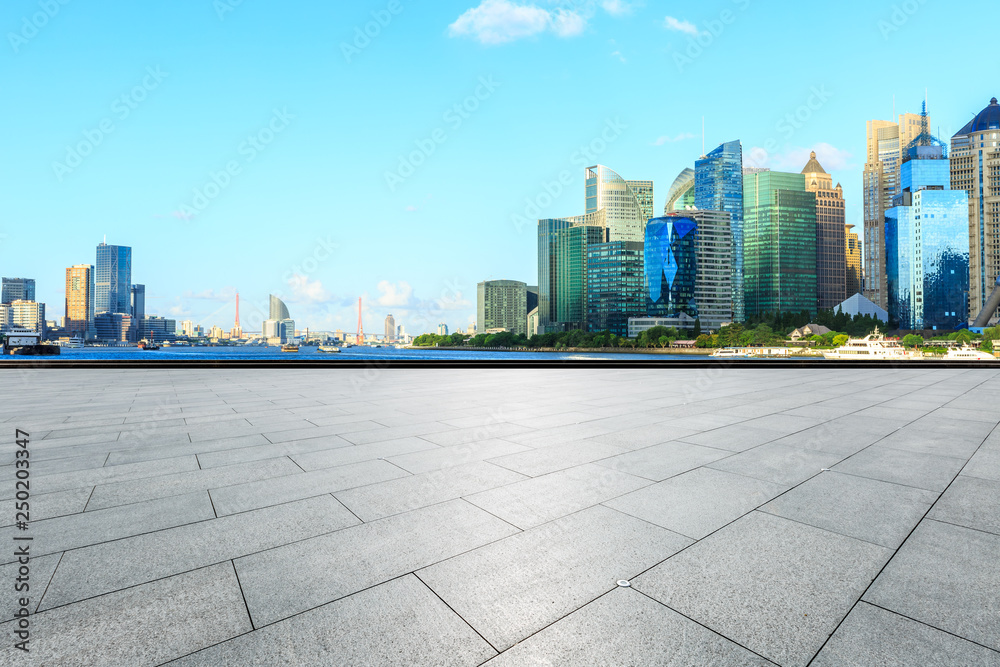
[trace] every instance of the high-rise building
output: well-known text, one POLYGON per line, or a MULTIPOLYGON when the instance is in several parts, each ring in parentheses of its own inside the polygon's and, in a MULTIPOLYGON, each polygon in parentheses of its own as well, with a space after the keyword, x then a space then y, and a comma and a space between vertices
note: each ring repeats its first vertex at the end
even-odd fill
POLYGON ((832 177, 823 168, 817 159, 816 153, 812 152, 809 161, 801 172, 805 177, 806 190, 816 195, 816 249, 817 307, 821 310, 833 309, 847 298, 846 277, 846 245, 845 241, 846 225, 845 202, 841 185, 833 186, 832 177))
POLYGON ((195 327, 193 321, 189 320, 181 321, 181 327, 182 335, 187 336, 195 336, 194 331, 195 327))
POLYGON ((571 281, 560 267, 566 270, 574 268, 567 257, 572 254, 581 262, 585 262, 586 252, 580 259, 580 247, 572 247, 573 238, 567 231, 577 227, 585 227, 593 230, 584 233, 584 244, 588 239, 598 243, 607 241, 606 212, 604 208, 593 213, 567 218, 538 220, 538 282, 539 333, 546 333, 562 331, 572 324, 581 325, 586 312, 586 278, 585 265, 575 266, 574 273, 578 282, 571 281), (561 320, 560 316, 567 316, 569 303, 579 303, 579 319, 571 321, 561 320), (574 295, 562 294, 567 289, 574 295))
POLYGON ((733 322, 732 279, 732 247, 730 217, 727 212, 692 210, 672 213, 668 217, 689 219, 696 224, 695 237, 695 250, 697 261, 697 271, 694 294, 698 315, 704 330, 716 331, 724 325, 733 322))
POLYGON ((35 301, 35 280, 24 278, 9 278, 3 277, 2 282, 2 297, 0 301, 5 304, 13 304, 14 301, 35 301))
POLYGON ((643 181, 627 180, 626 184, 635 196, 639 203, 642 213, 643 224, 656 216, 655 211, 654 186, 653 181, 643 181))
POLYGON ((134 337, 135 333, 134 324, 130 315, 122 313, 103 312, 95 315, 94 325, 97 338, 103 341, 112 342, 130 342, 134 337))
POLYGON ((176 321, 171 319, 153 316, 154 317, 145 317, 135 322, 137 340, 147 340, 153 342, 162 342, 166 341, 173 342, 176 340, 176 321))
POLYGON ((477 322, 484 331, 503 329, 518 335, 527 335, 527 286, 524 282, 509 280, 483 281, 477 285, 477 322))
POLYGON ((747 174, 744 184, 744 217, 743 224, 745 260, 744 273, 747 315, 757 315, 769 312, 799 312, 805 310, 815 314, 817 306, 816 194, 806 191, 805 175, 770 171, 747 174))
POLYGON ((608 243, 592 243, 586 246, 586 318, 588 331, 609 331, 619 336, 627 336, 629 318, 645 315, 644 280, 644 243, 617 241, 608 243))
MULTIPOLYGON (((1000 105, 996 98, 992 98, 989 105, 960 130, 951 140, 951 189, 966 191, 969 201, 970 291, 970 319, 976 318, 985 306, 1000 274, 1000 105)), ((995 319, 999 312, 993 312, 991 319, 995 319)))
POLYGON ((651 220, 647 226, 644 249, 644 285, 647 316, 658 318, 674 318, 684 314, 695 320, 699 316, 695 294, 697 275, 697 255, 696 246, 697 224, 693 219, 685 217, 664 217, 651 220))
POLYGON ((893 206, 893 198, 900 193, 899 169, 908 148, 921 132, 922 120, 919 114, 906 113, 898 116, 898 122, 877 120, 867 121, 867 153, 863 176, 864 218, 863 266, 864 276, 864 296, 884 309, 887 305, 886 291, 884 222, 886 211, 893 206))
POLYGON ((277 343, 284 344, 295 338, 295 322, 291 318, 287 307, 280 298, 274 295, 269 295, 269 319, 263 322, 263 337, 277 343))
POLYGON ((94 304, 94 266, 86 264, 72 266, 66 269, 65 304, 65 320, 64 327, 71 336, 77 336, 88 339, 93 331, 94 304))
POLYGON ((140 321, 146 317, 145 310, 145 285, 132 285, 130 289, 130 313, 135 321, 140 321))
POLYGON ((0 331, 6 332, 11 328, 13 321, 13 307, 9 304, 4 304, 0 303, 0 331))
POLYGON ((449 336, 449 329, 446 323, 439 323, 437 332, 439 336, 449 336))
POLYGON ((894 206, 886 212, 885 230, 886 278, 889 317, 903 330, 953 330, 968 324, 969 256, 969 205, 966 190, 951 190, 951 167, 943 146, 926 132, 910 147, 900 169, 900 193, 894 199, 894 206))
POLYGON ((11 308, 11 322, 12 326, 22 330, 32 331, 40 334, 44 337, 46 331, 45 304, 34 301, 22 300, 15 300, 10 304, 11 308))
POLYGON ((396 328, 395 321, 392 314, 388 314, 385 320, 385 339, 388 341, 392 341, 396 340, 396 328))
POLYGON ((846 265, 846 291, 848 298, 861 293, 863 286, 862 263, 862 250, 859 235, 852 231, 855 225, 846 225, 845 229, 846 235, 845 239, 846 241, 845 255, 846 265))
POLYGON ((95 313, 110 313, 131 314, 131 248, 126 246, 117 246, 101 243, 97 248, 96 254, 95 285, 95 313))
POLYGON ((528 285, 526 289, 526 309, 530 312, 538 307, 539 295, 539 290, 538 286, 534 286, 528 285))
POLYGON ((685 168, 677 177, 668 192, 667 200, 664 211, 665 216, 677 211, 683 211, 696 207, 695 192, 695 171, 690 168, 685 168))
POLYGON ((602 165, 587 168, 585 176, 585 214, 594 214, 604 211, 609 241, 627 241, 642 242, 647 212, 652 212, 652 182, 645 181, 632 183, 648 185, 648 195, 643 193, 641 202, 639 196, 625 180, 611 169, 602 165))
POLYGON ((607 233, 604 227, 585 225, 577 225, 557 232, 557 289, 556 312, 558 325, 564 330, 587 330, 587 263, 589 246, 607 242, 607 233))
POLYGON ((722 211, 730 214, 733 249, 732 278, 734 320, 743 322, 746 316, 744 288, 744 183, 742 159, 742 147, 740 141, 731 141, 721 145, 696 162, 695 171, 695 205, 699 210, 722 211))

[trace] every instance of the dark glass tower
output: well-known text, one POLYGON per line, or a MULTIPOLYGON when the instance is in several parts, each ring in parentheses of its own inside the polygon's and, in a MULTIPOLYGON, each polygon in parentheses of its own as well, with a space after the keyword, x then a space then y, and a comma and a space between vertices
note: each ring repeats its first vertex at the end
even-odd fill
POLYGON ((645 316, 644 285, 644 243, 619 241, 608 243, 598 243, 587 246, 587 320, 588 330, 594 332, 609 331, 619 336, 628 336, 628 318, 645 316))
POLYGON ((2 303, 6 304, 10 304, 17 300, 31 301, 35 301, 35 280, 23 278, 2 278, 2 303))
POLYGON ((689 218, 675 218, 667 217, 652 220, 647 223, 644 250, 645 258, 646 313, 649 317, 664 318, 678 317, 682 312, 695 319, 699 316, 697 302, 695 298, 698 265, 696 240, 698 223, 689 218))
POLYGON ((108 245, 103 243, 97 246, 95 273, 95 313, 111 312, 131 315, 131 247, 108 245))
POLYGON ((695 173, 695 205, 699 210, 722 211, 730 214, 733 250, 732 263, 733 317, 736 322, 745 321, 744 288, 744 233, 743 229, 744 213, 742 153, 741 141, 732 141, 723 144, 696 162, 695 173))

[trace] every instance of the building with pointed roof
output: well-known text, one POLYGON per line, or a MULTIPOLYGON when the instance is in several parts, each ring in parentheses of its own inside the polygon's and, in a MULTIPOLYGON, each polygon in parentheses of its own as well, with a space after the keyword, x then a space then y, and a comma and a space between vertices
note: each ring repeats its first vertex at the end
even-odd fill
POLYGON ((813 151, 808 162, 801 172, 805 177, 806 190, 816 194, 816 249, 817 307, 821 310, 832 309, 847 297, 846 280, 847 276, 846 255, 846 227, 845 204, 841 185, 833 186, 832 176, 825 171, 817 159, 817 153, 813 151))

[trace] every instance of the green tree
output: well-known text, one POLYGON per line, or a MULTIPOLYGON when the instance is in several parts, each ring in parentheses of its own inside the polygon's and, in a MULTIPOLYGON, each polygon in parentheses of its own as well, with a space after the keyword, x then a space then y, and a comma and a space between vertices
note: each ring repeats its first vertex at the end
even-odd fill
POLYGON ((908 334, 903 338, 901 342, 904 347, 917 347, 923 345, 925 341, 923 337, 919 335, 915 334, 908 334))
POLYGON ((832 345, 839 348, 847 344, 849 340, 849 336, 845 334, 838 334, 833 338, 832 345))
POLYGON ((693 332, 692 333, 693 338, 696 339, 701 336, 702 332, 702 326, 700 318, 696 318, 693 332))

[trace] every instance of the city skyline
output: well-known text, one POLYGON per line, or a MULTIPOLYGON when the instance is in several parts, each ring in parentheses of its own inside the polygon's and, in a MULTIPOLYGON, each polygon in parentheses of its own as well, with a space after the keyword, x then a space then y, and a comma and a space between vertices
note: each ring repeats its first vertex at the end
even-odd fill
MULTIPOLYGON (((739 139, 746 163, 798 173, 812 152, 844 190, 847 223, 861 230, 866 121, 918 112, 927 91, 935 132, 947 141, 994 97, 977 74, 948 64, 978 58, 973 46, 989 38, 987 26, 961 26, 968 39, 950 46, 948 62, 932 48, 907 52, 914 78, 857 80, 856 69, 871 59, 891 60, 913 43, 929 40, 962 19, 946 8, 926 4, 895 16, 893 7, 850 2, 835 15, 805 7, 779 20, 747 0, 686 9, 618 2, 574 3, 572 31, 511 23, 510 2, 469 0, 416 8, 402 2, 362 2, 348 7, 313 4, 282 11, 247 4, 157 9, 115 3, 110 20, 83 5, 65 5, 40 28, 21 34, 39 8, 38 2, 11 2, 5 11, 9 50, 1 64, 15 95, 40 101, 41 113, 20 116, 2 176, 18 197, 8 201, 6 237, 0 247, 0 274, 35 277, 50 320, 62 316, 66 268, 90 261, 90 249, 99 239, 135 248, 136 277, 148 286, 147 311, 175 319, 230 326, 239 289, 244 315, 267 310, 266 295, 279 293, 310 328, 356 330, 357 296, 363 296, 365 328, 377 332, 390 311, 402 323, 427 320, 419 329, 433 331, 441 320, 464 328, 475 316, 475 287, 485 279, 537 282, 534 221, 580 214, 580 170, 605 164, 626 179, 648 179, 655 184, 657 213, 675 176, 713 146, 739 139), (809 59, 788 59, 783 86, 764 86, 731 66, 749 54, 762 60, 809 49, 829 54, 829 68, 819 71, 809 59), (638 104, 628 89, 685 91, 682 104, 638 104), (591 78, 614 82, 572 109, 546 101, 568 99, 591 78), (202 37, 193 53, 179 53, 171 33, 202 37), (865 42, 863 53, 845 52, 840 41, 848 33, 865 42), (339 104, 341 90, 364 91, 350 104, 339 104), (39 237, 30 228, 54 230, 38 253, 39 237), (89 47, 113 40, 113 51, 89 47)), ((553 14, 551 2, 519 5, 553 14)))

